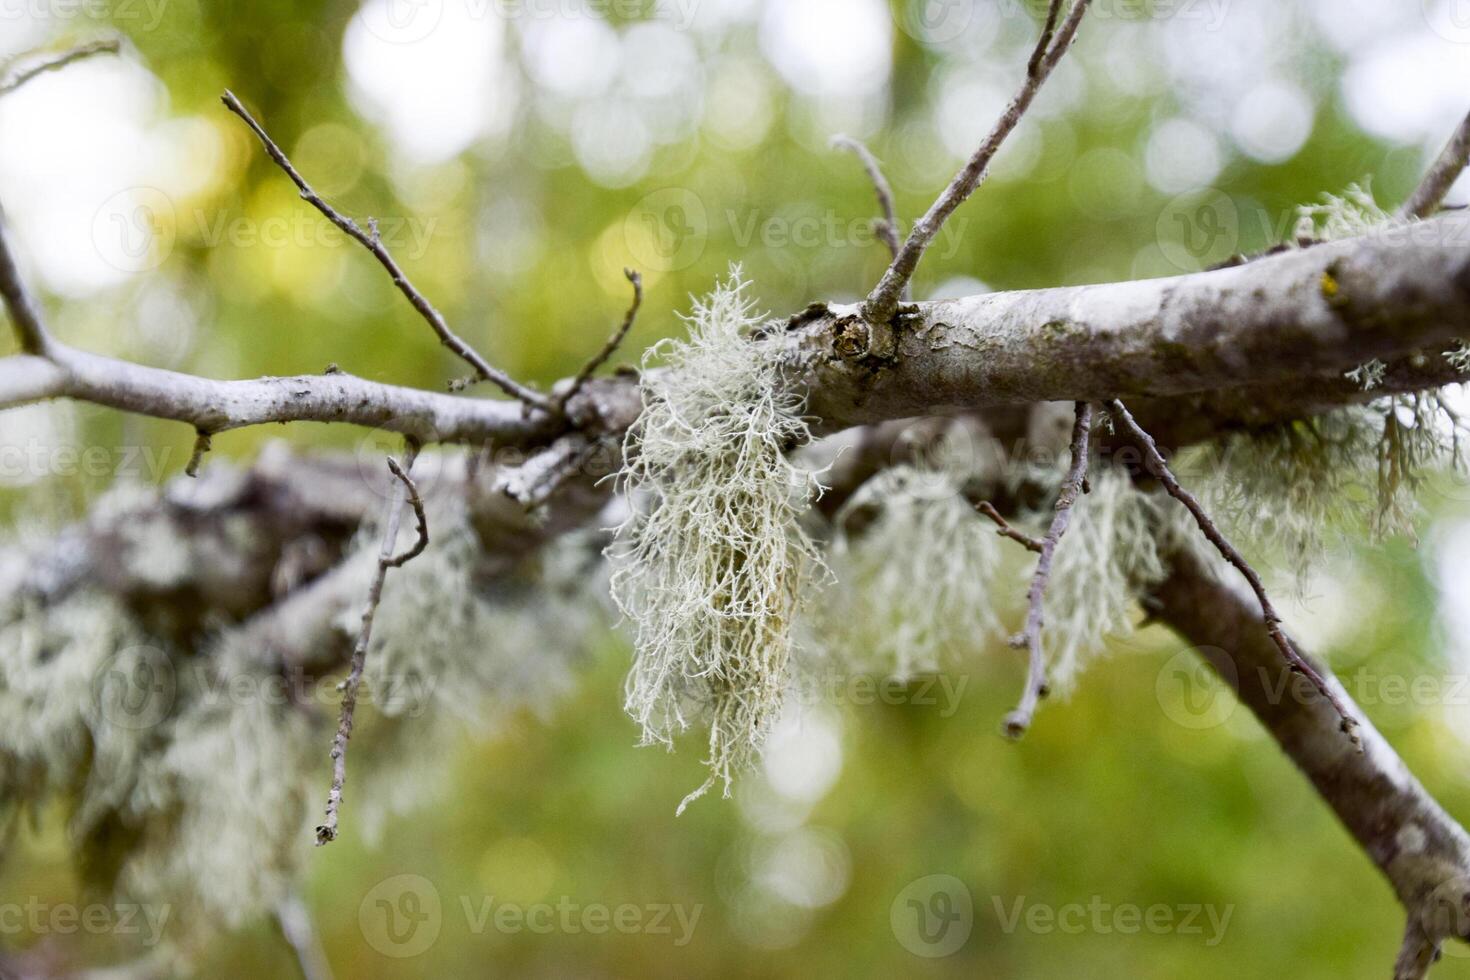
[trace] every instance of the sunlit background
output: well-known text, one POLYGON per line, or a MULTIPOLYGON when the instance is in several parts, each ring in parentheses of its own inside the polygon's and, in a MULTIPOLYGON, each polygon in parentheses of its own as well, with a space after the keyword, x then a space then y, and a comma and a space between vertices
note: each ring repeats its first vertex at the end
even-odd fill
MULTIPOLYGON (((0 0, 0 57, 121 31, 125 53, 81 62, 0 99, 0 195, 24 262, 64 339, 87 349, 220 378, 320 372, 329 362, 370 378, 436 388, 461 372, 368 258, 305 206, 218 96, 228 87, 250 106, 317 189, 348 214, 378 217, 385 243, 463 335, 510 373, 543 385, 574 370, 622 315, 628 266, 643 272, 648 297, 624 356, 680 329, 675 314, 736 260, 774 313, 861 295, 886 265, 867 225, 876 205, 855 158, 828 148, 836 132, 865 139, 884 163, 904 217, 919 214, 989 127, 1019 82, 1041 10, 1016 0, 273 0, 236 4, 164 0, 0 0)), ((425 766, 448 766, 444 793, 366 838, 347 811, 344 841, 314 854, 304 893, 337 976, 608 976, 1385 977, 1403 924, 1387 885, 1252 719, 1217 690, 1178 690, 1179 643, 1156 629, 1120 641, 1067 704, 1049 705, 1020 746, 996 734, 1020 681, 1020 661, 1003 649, 957 650, 944 684, 877 699, 852 690, 790 713, 758 774, 674 820, 674 806, 702 777, 697 735, 672 755, 634 747, 636 728, 619 710, 626 641, 608 629, 577 693, 490 736, 425 747, 425 766), (670 932, 501 927, 483 911, 487 899, 526 907, 667 907, 697 918, 686 936, 670 910, 670 932), (364 924, 385 886, 398 902, 405 876, 438 906, 435 937, 410 957, 364 924), (954 876, 971 904, 958 947, 939 951, 902 925, 909 899, 934 900, 933 875, 954 876), (1171 928, 1127 927, 1129 912, 1172 909, 1171 928), (1090 911, 1045 928, 1045 913, 1079 905, 1090 911), (1215 699, 1203 724, 1192 696, 1215 699)), ((1096 0, 1076 44, 996 162, 991 179, 941 234, 914 282, 919 298, 1189 272, 1291 235, 1296 206, 1365 181, 1386 208, 1399 202, 1470 104, 1470 17, 1461 4, 1391 0, 1096 0)), ((1340 549, 1301 589, 1290 618, 1451 812, 1470 816, 1470 485, 1440 480, 1425 488, 1422 541, 1340 549)), ((47 405, 0 414, 0 516, 31 525, 69 520, 118 476, 158 484, 183 468, 192 431, 82 406, 47 405), (65 448, 109 446, 107 466, 65 466, 65 448)), ((0 871, 0 895, 78 902, 61 819, 17 828, 0 871)), ((214 942, 200 975, 289 975, 295 961, 270 922, 214 942)), ((352 449, 362 433, 304 426, 220 435, 215 455, 249 459, 270 439, 352 449)), ((128 936, 36 936, 0 925, 0 945, 82 944, 98 963, 127 962, 140 952, 128 936)), ((1470 976, 1470 957, 1454 949, 1435 976, 1470 976)))

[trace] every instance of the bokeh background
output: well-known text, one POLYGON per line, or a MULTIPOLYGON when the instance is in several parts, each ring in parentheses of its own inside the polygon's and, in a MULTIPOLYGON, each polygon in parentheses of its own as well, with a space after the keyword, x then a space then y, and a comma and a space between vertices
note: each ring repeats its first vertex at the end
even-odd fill
MULTIPOLYGON (((369 259, 305 206, 218 97, 228 86, 252 108, 309 179, 345 213, 378 217, 386 243, 461 334, 514 375, 543 385, 574 370, 615 324, 627 302, 624 266, 643 272, 648 298, 624 355, 680 330, 676 314, 737 260, 770 311, 859 297, 887 264, 869 229, 873 195, 855 160, 828 147, 838 131, 866 139, 885 164, 904 217, 918 215, 987 130, 1017 84, 1044 4, 1005 0, 269 0, 245 4, 182 0, 0 0, 0 56, 121 31, 125 55, 80 63, 0 100, 0 193, 24 260, 66 340, 89 349, 221 378, 320 372, 331 361, 365 377, 435 388, 461 373, 369 259)), ((697 735, 671 755, 639 748, 619 700, 629 647, 606 629, 576 693, 545 715, 521 717, 493 737, 424 747, 425 765, 450 766, 452 790, 365 840, 347 813, 345 839, 314 854, 304 893, 337 976, 794 976, 1385 977, 1403 926, 1392 893, 1290 764, 1169 635, 1153 629, 1121 640, 1068 703, 1048 707, 1020 746, 997 736, 1022 666, 1003 649, 957 650, 945 686, 923 682, 876 697, 859 684, 795 713, 733 800, 705 799, 675 821, 674 804, 703 778, 697 735), (662 907, 698 916, 685 943, 673 910, 669 933, 509 928, 483 916, 488 901, 528 907, 662 907), (408 947, 386 935, 378 902, 432 916, 408 947), (916 934, 910 899, 953 924, 941 942, 916 934)), ((1470 17, 1458 2, 1378 0, 1096 0, 1078 41, 996 163, 992 177, 931 250, 914 284, 919 297, 1173 274, 1266 246, 1291 232, 1296 206, 1363 180, 1391 208, 1470 105, 1470 17)), ((1470 486, 1449 478, 1426 485, 1422 541, 1342 547, 1308 578, 1289 614, 1302 639, 1332 660, 1371 716, 1451 812, 1470 817, 1470 486)), ((63 404, 0 414, 0 519, 31 526, 68 520, 119 477, 160 484, 183 468, 193 435, 182 427, 63 404), (67 451, 102 446, 88 464, 67 451)), ((78 903, 62 821, 53 815, 7 840, 0 899, 78 903)), ((200 966, 202 975, 290 975, 295 963, 272 924, 266 922, 214 942, 200 966)), ((36 935, 5 927, 0 945, 79 944, 101 964, 137 955, 128 937, 36 935)), ((283 432, 255 429, 215 438, 215 455, 247 459, 283 432)), ((363 433, 301 425, 287 435, 295 445, 357 448, 363 433)), ((1470 977, 1468 951, 1455 948, 1435 976, 1470 977)))

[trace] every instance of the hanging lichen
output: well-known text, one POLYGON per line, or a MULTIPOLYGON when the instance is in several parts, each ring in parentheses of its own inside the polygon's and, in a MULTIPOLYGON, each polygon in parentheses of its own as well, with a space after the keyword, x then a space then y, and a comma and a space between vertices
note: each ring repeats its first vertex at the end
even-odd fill
POLYGON ((797 521, 818 488, 814 474, 791 460, 788 451, 810 438, 799 397, 784 387, 774 345, 750 335, 759 321, 736 268, 729 278, 693 308, 686 341, 668 341, 649 352, 642 384, 645 409, 626 441, 628 463, 622 480, 633 509, 610 552, 614 598, 634 627, 636 653, 626 692, 626 708, 641 727, 644 743, 667 743, 696 720, 709 724, 709 779, 681 804, 680 810, 719 780, 727 795, 734 775, 752 763, 779 712, 788 683, 793 621, 811 570, 821 560, 797 521), (668 368, 654 369, 651 358, 665 356, 668 368))

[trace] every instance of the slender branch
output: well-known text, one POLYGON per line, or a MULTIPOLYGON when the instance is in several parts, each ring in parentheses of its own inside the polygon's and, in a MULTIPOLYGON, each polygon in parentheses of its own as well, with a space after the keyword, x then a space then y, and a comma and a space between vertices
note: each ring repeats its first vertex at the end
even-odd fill
POLYGON ((976 510, 993 521, 998 525, 997 533, 1001 536, 1011 539, 1031 551, 1039 554, 1044 551, 1044 542, 1013 527, 989 501, 981 501, 976 505, 976 510))
POLYGON ((1055 551, 1070 522, 1072 508, 1083 489, 1087 470, 1093 412, 1090 402, 1077 402, 1070 447, 1071 463, 1060 489, 1049 529, 1041 542, 1040 554, 1028 593, 1028 613, 1023 632, 1012 640, 1014 646, 1029 648, 1028 669, 1022 697, 1017 707, 1005 718, 1004 729, 1009 738, 1020 738, 1028 729, 1040 700, 1046 693, 1044 657, 1041 639, 1045 594, 1055 551))
POLYGON ((21 348, 25 353, 45 356, 49 353, 54 343, 45 326, 39 302, 29 290, 20 272, 10 245, 8 232, 0 211, 0 295, 16 333, 21 348))
POLYGON ((598 369, 607 361, 620 345, 630 330, 641 305, 643 296, 641 274, 631 269, 624 269, 624 275, 632 285, 633 295, 631 303, 620 326, 606 341, 601 349, 585 364, 562 394, 555 399, 555 408, 558 413, 565 414, 566 407, 598 369))
POLYGON ((1151 436, 1138 423, 1120 400, 1113 399, 1108 402, 1110 414, 1116 424, 1127 431, 1143 450, 1150 474, 1160 480, 1168 493, 1183 504, 1191 513, 1200 529, 1225 559, 1245 577, 1255 595, 1260 606, 1268 633, 1292 669, 1306 676, 1321 695, 1330 702, 1340 717, 1342 730, 1355 745, 1361 743, 1354 729, 1360 724, 1343 701, 1329 685, 1316 667, 1299 653, 1281 626, 1281 620, 1273 605, 1257 572, 1224 536, 1196 498, 1181 486, 1168 467, 1151 436))
POLYGON ((284 153, 232 92, 226 91, 222 98, 223 104, 246 123, 261 141, 268 155, 298 188, 301 197, 341 230, 368 250, 389 274, 394 284, 437 335, 442 344, 474 368, 479 379, 490 381, 507 394, 537 408, 552 410, 553 406, 547 397, 522 385, 492 365, 452 331, 443 315, 413 286, 382 242, 373 223, 366 232, 352 219, 341 214, 319 196, 294 167, 284 153))
POLYGON ((1440 958, 1440 944, 1426 936, 1418 923, 1411 920, 1406 927, 1403 941, 1394 968, 1393 980, 1424 980, 1428 975, 1430 969, 1440 958))
POLYGON ((1043 33, 1028 63, 1027 75, 1020 89, 982 144, 921 219, 916 222, 902 248, 863 305, 862 316, 869 324, 887 324, 896 312, 904 289, 910 281, 921 258, 947 219, 980 185, 994 156, 1030 107, 1038 91, 1072 43, 1091 0, 1075 0, 1064 22, 1052 33, 1062 0, 1051 0, 1043 33))
POLYGON ((1470 114, 1466 115, 1414 191, 1399 209, 1397 215, 1402 218, 1427 218, 1436 211, 1450 188, 1470 160, 1470 114))
MULTIPOLYGON (((873 223, 874 230, 887 247, 893 259, 899 258, 901 244, 898 235, 898 221, 892 189, 878 161, 867 146, 860 141, 839 133, 831 139, 831 147, 848 150, 857 156, 873 186, 883 216, 873 223)), ((906 283, 903 295, 904 300, 908 298, 908 287, 906 283)))
POLYGON ((374 619, 381 600, 388 568, 396 567, 422 551, 427 541, 427 530, 423 522, 423 510, 416 489, 408 476, 419 449, 417 442, 409 440, 402 469, 390 458, 389 467, 399 480, 386 505, 383 536, 376 568, 361 616, 361 627, 351 655, 348 675, 342 685, 343 694, 338 727, 332 743, 333 777, 326 807, 324 822, 316 828, 316 844, 320 846, 335 840, 346 775, 346 749, 353 729, 356 704, 374 619), (420 521, 420 538, 413 550, 398 559, 393 557, 404 501, 411 493, 415 500, 415 511, 420 521))
POLYGON ((6 78, 0 80, 0 95, 8 94, 35 78, 45 73, 58 70, 74 62, 103 53, 116 54, 120 51, 121 43, 120 38, 104 38, 80 45, 55 55, 44 57, 23 68, 6 78))
MULTIPOLYGON (((403 484, 408 496, 408 500, 415 514, 417 539, 407 552, 387 560, 387 565, 391 567, 400 567, 421 554, 430 542, 425 508, 416 484, 401 465, 393 457, 388 457, 387 464, 393 475, 403 484)), ((408 456, 409 466, 412 462, 412 456, 408 456)))

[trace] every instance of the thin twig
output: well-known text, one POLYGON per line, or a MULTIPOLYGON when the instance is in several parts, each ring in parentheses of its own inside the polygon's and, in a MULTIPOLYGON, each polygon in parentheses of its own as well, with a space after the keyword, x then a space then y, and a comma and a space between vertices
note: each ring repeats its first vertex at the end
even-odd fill
POLYGON ((394 284, 433 330, 443 344, 475 369, 477 380, 489 380, 507 394, 537 408, 554 412, 554 406, 546 396, 522 385, 492 365, 452 331, 444 317, 411 283, 383 244, 372 221, 366 231, 352 219, 339 213, 313 190, 263 128, 251 115, 232 92, 226 91, 222 97, 223 104, 246 123, 260 140, 270 158, 295 184, 302 198, 342 231, 367 249, 389 274, 394 284))
POLYGON ((1112 399, 1107 404, 1115 424, 1125 428, 1143 451, 1151 473, 1159 479, 1168 493, 1183 504, 1191 513, 1200 529, 1225 559, 1243 574, 1256 596, 1268 633, 1292 670, 1306 676, 1322 696, 1328 700, 1341 718, 1341 728, 1355 745, 1362 745, 1354 730, 1359 723, 1313 665, 1298 652, 1282 628, 1280 618, 1268 596, 1260 576, 1226 538, 1195 497, 1181 486, 1167 465, 1151 435, 1141 427, 1120 400, 1112 399))
POLYGON ((16 332, 21 349, 28 354, 47 356, 53 343, 43 321, 40 304, 29 290, 18 269, 3 218, 3 211, 0 211, 0 295, 16 332))
MULTIPOLYGON (((400 567, 422 553, 429 543, 429 534, 425 508, 416 484, 401 465, 393 457, 388 457, 387 464, 393 474, 405 487, 410 505, 415 513, 417 538, 414 544, 406 553, 386 560, 389 567, 400 567)), ((412 465, 412 457, 406 457, 412 465)))
POLYGON ((401 467, 390 458, 389 467, 398 479, 390 496, 385 513, 384 530, 375 572, 361 616, 361 628, 352 652, 348 674, 342 685, 343 693, 338 727, 332 743, 333 778, 326 807, 324 822, 316 828, 316 844, 320 846, 335 840, 346 772, 346 750, 353 728, 356 703, 374 618, 381 601, 387 570, 400 565, 422 551, 427 542, 427 531, 417 490, 408 476, 419 449, 418 442, 409 440, 405 454, 405 464, 401 467), (420 522, 419 541, 411 551, 397 560, 392 554, 398 533, 403 504, 410 496, 415 502, 415 512, 420 522))
POLYGON ((329 962, 322 947, 312 920, 309 908, 298 894, 292 890, 275 907, 275 921, 283 937, 294 953, 303 980, 332 980, 333 976, 329 962))
MULTIPOLYGON (((920 220, 916 222, 900 251, 864 303, 863 318, 870 324, 887 324, 896 312, 904 289, 909 283, 921 258, 949 216, 970 196, 983 180, 992 159, 1027 111, 1040 88, 1072 43, 1091 0, 1075 0, 1065 21, 1053 32, 1045 28, 1029 62, 1025 81, 980 147, 920 220)), ((1062 0, 1051 0, 1046 21, 1047 28, 1056 24, 1062 0)))
POLYGON ((198 430, 191 456, 185 468, 185 474, 191 478, 197 477, 197 474, 204 457, 212 448, 211 434, 203 430, 198 430))
POLYGON ((622 322, 618 328, 606 341, 603 346, 582 368, 565 391, 555 402, 557 411, 565 415, 565 408, 600 366, 607 361, 623 341, 633 325, 636 316, 641 306, 643 295, 641 274, 631 269, 624 269, 624 274, 633 287, 633 298, 622 322))
POLYGON ((1023 632, 1013 639, 1013 645, 1029 647, 1028 670, 1023 694, 1018 706, 1005 718, 1004 729, 1009 738, 1019 738, 1029 727, 1040 700, 1046 693, 1045 670, 1041 640, 1044 600, 1055 551, 1070 522, 1072 508, 1083 489, 1087 470, 1093 412, 1091 403, 1078 401, 1075 406, 1075 420, 1070 444, 1071 460, 1069 469, 1061 485, 1050 527, 1040 544, 1039 557, 1028 593, 1028 613, 1023 632))
POLYGON ((114 37, 97 40, 80 45, 58 54, 46 57, 18 71, 13 75, 0 81, 0 95, 8 94, 33 79, 45 73, 58 70, 74 62, 103 53, 117 54, 121 48, 121 42, 119 38, 114 37))
POLYGON ((1395 965, 1393 980, 1424 980, 1433 964, 1438 961, 1441 955, 1439 943, 1429 938, 1417 922, 1411 918, 1406 928, 1404 938, 1395 965))
POLYGON ((998 525, 997 534, 1015 541, 1031 551, 1040 554, 1043 550, 1043 541, 1027 534, 1013 527, 989 501, 982 501, 976 505, 976 510, 993 521, 998 525))
POLYGON ((1466 115, 1429 169, 1420 183, 1398 211, 1397 216, 1401 218, 1425 218, 1435 213, 1448 191, 1470 160, 1470 114, 1466 115))
MULTIPOLYGON (((898 222, 893 192, 877 159, 865 144, 846 135, 838 134, 831 139, 830 144, 833 148, 848 150, 857 156, 873 185, 882 214, 881 218, 874 221, 873 226, 875 232, 888 248, 893 259, 898 259, 901 245, 898 235, 898 222)), ((907 300, 907 285, 903 296, 907 300)))

